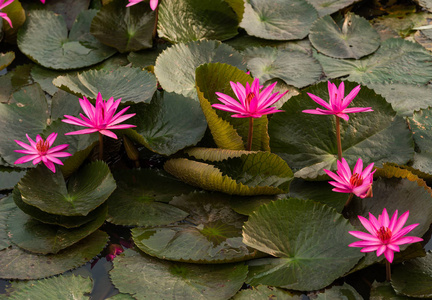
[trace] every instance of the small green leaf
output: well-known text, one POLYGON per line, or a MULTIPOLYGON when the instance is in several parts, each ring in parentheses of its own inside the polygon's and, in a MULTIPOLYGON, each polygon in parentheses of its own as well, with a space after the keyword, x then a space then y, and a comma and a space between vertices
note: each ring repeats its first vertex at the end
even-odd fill
POLYGON ((339 299, 360 300, 361 300, 365 299, 351 286, 346 283, 345 283, 341 286, 334 286, 328 289, 326 289, 323 293, 319 293, 318 292, 316 300, 339 299))
POLYGON ((302 296, 294 295, 285 290, 269 286, 259 285, 257 286, 252 286, 251 289, 243 289, 238 292, 233 298, 233 300, 261 300, 265 299, 272 300, 282 299, 289 300, 302 300, 302 296))
POLYGON ((412 118, 409 118, 409 121, 415 143, 418 148, 418 152, 415 153, 414 160, 414 164, 411 166, 423 172, 428 174, 432 174, 431 168, 432 166, 432 155, 431 148, 432 144, 431 140, 432 136, 431 132, 432 124, 432 110, 429 106, 427 109, 422 109, 418 111, 414 112, 412 118))
POLYGON ((15 204, 13 203, 13 199, 11 195, 8 196, 1 199, 0 200, 0 251, 1 251, 7 248, 12 245, 11 244, 9 238, 7 234, 7 219, 9 214, 13 212, 16 208, 15 204))
POLYGON ((0 70, 4 69, 5 68, 12 63, 12 62, 15 58, 15 53, 11 51, 10 52, 4 53, 0 53, 0 70))
POLYGON ((358 0, 339 0, 335 1, 323 0, 307 0, 310 4, 314 6, 318 12, 319 16, 329 15, 334 13, 342 9, 351 5, 358 0))
POLYGON ((21 169, 6 167, 1 167, 0 165, 0 191, 13 189, 14 186, 19 182, 21 178, 25 175, 26 171, 21 169))
POLYGON ((401 295, 397 295, 393 288, 392 287, 390 282, 386 282, 380 283, 375 281, 372 285, 372 286, 370 294, 370 300, 412 300, 417 298, 414 298, 408 297, 401 295))

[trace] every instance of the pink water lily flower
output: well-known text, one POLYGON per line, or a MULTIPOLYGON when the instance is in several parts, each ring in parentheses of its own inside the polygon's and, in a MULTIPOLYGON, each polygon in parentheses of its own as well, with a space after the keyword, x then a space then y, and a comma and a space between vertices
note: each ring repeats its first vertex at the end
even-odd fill
POLYGON ((113 96, 106 101, 102 99, 102 95, 98 93, 95 106, 93 106, 87 98, 79 99, 82 108, 86 116, 80 114, 81 119, 69 115, 65 115, 62 121, 66 123, 90 128, 66 133, 65 135, 88 134, 96 132, 108 136, 117 140, 117 135, 110 130, 116 129, 123 129, 135 127, 135 125, 125 124, 118 124, 134 116, 136 113, 123 115, 130 107, 126 107, 116 114, 115 113, 122 99, 114 100, 113 96))
POLYGON ((251 86, 248 82, 245 87, 240 83, 229 82, 235 94, 239 101, 223 93, 217 92, 218 100, 224 104, 213 104, 212 107, 222 110, 235 113, 232 117, 241 118, 259 118, 264 115, 271 114, 282 111, 270 106, 272 105, 282 98, 288 91, 281 94, 277 92, 272 94, 272 92, 277 83, 276 82, 265 88, 261 92, 262 86, 259 85, 259 79, 255 78, 251 86))
POLYGON ((303 110, 304 113, 324 115, 335 115, 347 121, 349 120, 348 113, 367 112, 374 111, 369 107, 357 107, 347 108, 353 100, 357 95, 360 90, 360 85, 356 87, 344 98, 344 84, 343 82, 337 87, 329 81, 328 84, 328 90, 330 99, 328 103, 319 97, 310 93, 307 93, 316 103, 324 107, 326 109, 317 108, 313 110, 303 110))
MULTIPOLYGON (((9 0, 5 2, 5 0, 0 0, 0 10, 11 4, 14 0, 9 0)), ((6 15, 8 14, 0 12, 0 17, 6 20, 9 24, 11 28, 13 27, 10 18, 6 15)))
POLYGON ((27 138, 30 143, 30 145, 27 144, 18 140, 14 141, 26 150, 15 150, 15 152, 27 154, 27 155, 20 158, 13 163, 18 164, 26 163, 32 160, 34 165, 38 164, 42 161, 52 172, 56 172, 54 164, 64 165, 57 157, 67 157, 73 155, 62 151, 68 148, 69 144, 64 144, 56 146, 51 148, 58 134, 56 133, 51 133, 46 140, 43 140, 40 135, 37 135, 35 143, 26 133, 27 138))
POLYGON ((420 224, 413 224, 403 228, 409 216, 409 211, 405 212, 398 220, 398 210, 396 210, 390 220, 386 209, 384 208, 382 213, 377 219, 369 212, 369 220, 361 216, 358 216, 362 224, 369 233, 358 231, 349 231, 350 234, 362 240, 350 244, 349 247, 362 247, 361 252, 370 252, 377 251, 377 256, 384 254, 388 262, 392 263, 394 256, 394 252, 400 252, 399 245, 408 244, 423 241, 423 239, 415 236, 404 236, 420 224))
POLYGON ((373 175, 376 170, 372 171, 374 163, 369 164, 363 171, 363 162, 361 158, 358 159, 352 173, 348 164, 344 158, 342 158, 342 162, 337 161, 337 168, 338 166, 337 174, 325 169, 324 170, 334 181, 328 182, 336 188, 331 189, 336 192, 347 193, 352 193, 361 198, 365 198, 371 193, 371 189, 373 181, 373 175))
MULTIPOLYGON (((153 10, 155 10, 158 4, 158 0, 150 0, 150 8, 153 10)), ((139 3, 145 0, 129 0, 129 4, 126 5, 126 7, 128 7, 139 3)))

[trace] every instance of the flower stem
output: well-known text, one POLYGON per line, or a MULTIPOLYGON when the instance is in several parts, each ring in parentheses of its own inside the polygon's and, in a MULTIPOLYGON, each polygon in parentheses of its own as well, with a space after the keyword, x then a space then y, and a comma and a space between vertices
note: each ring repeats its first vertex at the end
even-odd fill
POLYGON ((350 193, 349 197, 346 202, 344 206, 344 208, 348 208, 347 207, 350 203, 353 197, 353 193, 350 193))
POLYGON ((152 39, 155 40, 157 33, 157 29, 158 17, 158 13, 159 5, 158 5, 155 10, 155 21, 152 35, 152 39))
POLYGON ((389 261, 387 259, 386 262, 386 280, 389 281, 391 280, 391 265, 389 261))
POLYGON ((249 125, 248 138, 247 147, 247 151, 251 151, 252 147, 253 131, 253 119, 251 116, 249 119, 249 125))
POLYGON ((340 117, 336 116, 335 115, 336 119, 336 136, 337 142, 338 156, 338 160, 342 162, 342 147, 341 143, 340 126, 340 117))
POLYGON ((99 160, 103 160, 103 136, 100 132, 99 135, 99 160))

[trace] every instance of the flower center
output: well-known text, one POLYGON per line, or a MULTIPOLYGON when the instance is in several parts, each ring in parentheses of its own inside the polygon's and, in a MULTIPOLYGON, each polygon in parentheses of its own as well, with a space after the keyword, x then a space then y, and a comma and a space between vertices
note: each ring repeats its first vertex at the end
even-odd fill
POLYGON ((378 237, 383 243, 388 243, 392 236, 392 234, 391 230, 387 227, 382 226, 377 233, 378 237))
POLYGON ((41 140, 39 141, 38 141, 36 145, 36 149, 38 150, 39 154, 43 155, 46 154, 49 149, 49 145, 48 141, 41 140))
POLYGON ((255 96, 255 94, 251 92, 252 93, 249 93, 246 97, 246 103, 249 104, 250 104, 250 103, 255 96))
POLYGON ((357 173, 356 173, 351 177, 350 182, 350 184, 355 187, 359 186, 363 184, 363 178, 357 173))

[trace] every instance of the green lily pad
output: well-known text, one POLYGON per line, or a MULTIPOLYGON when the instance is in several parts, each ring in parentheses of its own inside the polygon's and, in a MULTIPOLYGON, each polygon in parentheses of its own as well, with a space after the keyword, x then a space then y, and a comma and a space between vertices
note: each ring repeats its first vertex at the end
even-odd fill
POLYGON ((416 2, 423 8, 431 12, 432 12, 432 1, 430 0, 413 0, 416 2))
MULTIPOLYGON (((236 97, 230 85, 230 81, 235 82, 239 82, 245 86, 247 82, 252 85, 252 78, 236 67, 226 64, 215 63, 217 64, 206 64, 197 68, 196 73, 196 87, 201 107, 207 120, 208 125, 216 144, 219 148, 235 150, 244 150, 248 138, 249 124, 249 118, 235 118, 231 117, 232 113, 213 108, 211 105, 217 103, 221 103, 217 98, 216 92, 220 92, 228 95, 236 99, 236 97)), ((262 150, 269 151, 269 137, 267 132, 268 120, 266 115, 254 120, 253 125, 253 133, 252 150, 262 150)))
POLYGON ((138 68, 122 67, 118 67, 115 71, 99 70, 90 70, 73 76, 69 75, 57 77, 53 82, 55 86, 66 91, 74 94, 82 98, 83 96, 95 100, 99 92, 105 100, 113 96, 115 100, 122 97, 122 102, 136 102, 134 103, 144 102, 149 103, 156 89, 156 80, 154 76, 148 72, 138 68))
POLYGON ((107 165, 101 161, 95 161, 85 166, 69 178, 67 186, 61 172, 52 173, 49 169, 44 166, 40 166, 27 172, 26 176, 22 178, 18 185, 18 187, 21 193, 23 202, 36 207, 48 213, 67 216, 85 216, 91 211, 103 203, 116 188, 115 182, 107 165))
POLYGON ((341 286, 334 286, 328 289, 327 289, 322 293, 318 293, 316 298, 317 300, 338 299, 360 300, 364 299, 353 287, 346 283, 345 283, 341 286))
POLYGON ((61 1, 47 1, 43 4, 45 8, 63 16, 69 30, 71 29, 78 15, 83 11, 89 9, 90 0, 63 0, 61 1))
POLYGON ((129 294, 122 293, 118 293, 120 294, 117 294, 111 297, 110 297, 106 299, 113 300, 137 300, 129 294))
POLYGON ((41 10, 32 10, 26 22, 19 32, 17 42, 21 51, 31 59, 43 66, 52 69, 75 69, 93 65, 100 62, 114 54, 116 50, 106 46, 97 41, 89 32, 91 21, 98 11, 94 10, 87 10, 80 13, 77 18, 69 34, 63 16, 57 15, 53 12, 41 10))
MULTIPOLYGON (((15 160, 23 155, 15 152, 14 149, 22 149, 13 140, 19 140, 28 143, 26 133, 34 140, 37 134, 41 133, 47 125, 48 119, 48 108, 44 92, 41 89, 38 84, 23 87, 20 91, 14 93, 10 103, 0 103, 0 141, 0 155, 8 164, 13 165, 15 160)), ((22 165, 26 167, 32 166, 32 163, 22 165)))
POLYGON ((15 291, 10 295, 9 299, 34 299, 55 300, 62 299, 79 300, 90 299, 88 295, 92 291, 93 283, 91 278, 84 278, 80 276, 76 276, 72 274, 67 276, 62 275, 55 277, 33 281, 15 291))
MULTIPOLYGON (((315 108, 319 105, 312 100, 305 92, 311 93, 324 99, 328 99, 327 83, 324 82, 303 90, 301 94, 292 98, 281 107, 285 112, 274 115, 269 123, 270 146, 273 152, 280 156, 293 168, 298 170, 295 177, 308 178, 315 178, 325 174, 323 169, 336 170, 337 150, 335 131, 335 116, 323 116, 301 113, 302 110, 315 108)), ((406 164, 413 156, 413 146, 412 135, 408 128, 405 120, 397 115, 385 99, 368 88, 363 86, 351 105, 357 107, 371 107, 375 111, 351 114, 348 122, 341 120, 341 133, 343 156, 352 168, 360 156, 365 166, 373 162, 378 166, 386 162, 393 162, 399 164, 406 164)), ((358 84, 351 82, 345 82, 345 95, 358 84)), ((334 81, 338 86, 341 81, 334 81)))
POLYGON ((258 78, 264 82, 265 81, 276 78, 280 78, 288 84, 300 88, 313 84, 319 80, 323 71, 321 66, 317 60, 310 55, 301 51, 289 50, 281 50, 271 47, 263 47, 261 48, 249 48, 244 51, 244 56, 247 62, 247 67, 252 73, 254 77, 258 78))
POLYGON ((43 67, 38 65, 36 65, 32 67, 31 71, 31 75, 34 81, 38 83, 44 91, 53 96, 59 89, 53 84, 53 80, 59 76, 62 76, 68 73, 76 73, 76 71, 61 71, 49 69, 43 67))
POLYGON ((43 211, 39 209, 34 206, 29 205, 22 201, 21 193, 17 187, 12 191, 14 203, 25 213, 37 220, 44 223, 54 225, 58 225, 67 228, 74 228, 79 227, 97 218, 101 215, 106 216, 106 205, 104 204, 100 206, 92 211, 86 216, 66 216, 50 214, 43 211))
POLYGON ((397 295, 396 293, 392 287, 390 282, 386 282, 380 283, 375 281, 372 285, 372 286, 370 294, 370 300, 412 300, 417 299, 419 298, 414 298, 408 297, 401 295, 397 295))
POLYGON ((203 40, 182 44, 184 43, 171 46, 160 54, 156 61, 155 68, 155 74, 161 86, 165 91, 178 93, 188 97, 196 98, 195 77, 195 71, 197 67, 205 63, 216 62, 225 63, 239 68, 245 71, 245 65, 242 56, 235 50, 231 47, 218 41, 209 41, 203 40), (175 67, 172 66, 175 62, 175 67))
POLYGON ((127 57, 128 61, 131 62, 134 67, 136 67, 145 68, 150 66, 154 66, 157 58, 163 50, 166 50, 169 44, 167 43, 165 44, 159 44, 155 47, 157 48, 148 49, 137 52, 130 52, 128 56, 127 57))
POLYGON ((318 12, 319 16, 329 15, 334 13, 342 9, 351 5, 355 2, 358 2, 358 0, 339 0, 335 1, 323 0, 308 0, 309 3, 313 5, 318 12))
MULTIPOLYGON (((66 92, 62 90, 58 90, 51 99, 51 118, 54 122, 58 119, 63 119, 65 115, 79 116, 79 113, 82 113, 82 109, 79 103, 79 98, 72 94, 66 92)), ((60 135, 56 138, 60 138, 61 133, 60 135)), ((87 134, 86 136, 91 136, 87 134)))
POLYGON ((244 11, 244 1, 242 0, 225 0, 234 11, 237 15, 239 21, 241 21, 243 17, 244 11))
POLYGON ((200 39, 215 40, 225 40, 233 37, 237 35, 238 21, 237 16, 228 4, 222 0, 167 0, 159 2, 158 12, 159 16, 158 23, 158 33, 159 37, 163 38, 173 43, 179 43, 200 40, 200 39))
POLYGON ((392 82, 412 84, 425 84, 432 79, 432 56, 428 51, 418 44, 400 39, 388 39, 382 43, 380 48, 371 56, 360 60, 341 60, 328 57, 317 53, 315 56, 320 62, 326 75, 330 78, 335 78, 344 76, 348 76, 347 80, 359 82, 364 84, 373 83, 388 83, 392 82))
POLYGON ((404 262, 401 264, 394 267, 391 283, 397 294, 402 294, 411 297, 428 298, 432 297, 432 253, 429 251, 425 257, 418 258, 404 262))
POLYGON ((254 286, 250 289, 242 289, 231 299, 236 300, 260 300, 264 299, 275 300, 279 299, 292 300, 300 300, 303 298, 297 295, 293 295, 287 291, 275 287, 260 285, 254 286))
POLYGON ((338 24, 328 15, 316 20, 312 25, 310 31, 309 38, 312 44, 319 52, 331 57, 340 58, 353 58, 357 59, 370 54, 376 51, 380 45, 380 36, 366 19, 348 12, 345 16, 343 23, 338 24))
POLYGON ((0 165, 0 191, 3 190, 8 190, 13 189, 13 188, 19 181, 25 174, 27 172, 21 169, 6 167, 1 167, 0 165))
POLYGON ((181 263, 176 263, 152 258, 146 255, 141 255, 138 253, 134 255, 129 254, 131 250, 126 251, 127 256, 121 255, 114 260, 114 267, 110 274, 111 279, 116 288, 122 292, 132 294, 135 299, 175 299, 179 300, 202 299, 217 300, 230 299, 241 287, 245 279, 247 272, 247 266, 241 264, 200 265, 181 263))
POLYGON ((414 140, 418 148, 418 152, 415 153, 413 168, 417 169, 424 173, 431 174, 432 160, 432 153, 430 149, 432 144, 431 140, 432 134, 431 136, 430 130, 432 127, 432 110, 429 106, 429 108, 421 110, 414 112, 413 116, 409 120, 410 126, 412 130, 414 140))
POLYGON ((155 19, 155 15, 148 5, 137 5, 129 8, 125 6, 130 2, 124 0, 119 1, 113 1, 103 6, 93 19, 90 29, 91 34, 97 38, 101 43, 115 48, 122 53, 125 52, 136 51, 152 47, 152 35, 155 19))
POLYGON ((10 52, 4 53, 0 53, 0 70, 4 69, 5 68, 12 63, 12 62, 15 58, 15 53, 11 51, 10 52))
POLYGON ((99 214, 98 217, 82 226, 70 229, 59 226, 45 224, 31 217, 22 211, 18 209, 8 215, 8 233, 12 242, 23 249, 34 253, 47 254, 52 253, 54 254, 74 244, 88 236, 97 230, 104 223, 107 212, 106 206, 104 213, 99 214))
POLYGON ((9 247, 11 244, 9 238, 7 234, 7 219, 9 214, 13 212, 16 208, 15 204, 13 203, 13 199, 11 195, 8 196, 1 199, 0 200, 0 251, 5 249, 9 247))
POLYGON ((132 106, 128 113, 136 113, 136 116, 130 120, 130 124, 136 124, 136 128, 129 129, 126 133, 130 138, 145 146, 152 151, 160 154, 169 156, 184 148, 196 145, 202 138, 207 128, 207 123, 198 102, 186 97, 178 94, 166 92, 158 92, 154 95, 150 104, 143 104, 132 106))
POLYGON ((191 192, 193 188, 162 173, 152 170, 144 169, 142 170, 131 170, 119 171, 115 173, 115 177, 118 178, 118 187, 108 200, 109 212, 108 221, 117 225, 130 226, 155 226, 168 224, 182 220, 187 216, 186 212, 166 203, 175 196, 191 192))
POLYGON ((272 40, 291 40, 302 39, 308 35, 312 23, 317 19, 318 15, 316 9, 305 0, 275 0, 270 2, 265 0, 250 0, 245 3, 245 9, 242 22, 241 21, 240 26, 245 29, 248 34, 257 37, 272 40))
POLYGON ((234 212, 229 206, 229 202, 223 194, 214 194, 202 192, 175 197, 170 204, 190 213, 184 222, 172 225, 132 229, 133 240, 138 248, 148 254, 163 259, 177 261, 199 263, 222 263, 244 261, 258 256, 262 256, 260 252, 246 246, 242 241, 242 227, 247 218, 234 212))
POLYGON ((249 261, 249 272, 247 282, 252 285, 263 284, 281 287, 296 290, 316 290, 325 287, 351 269, 363 255, 358 250, 346 246, 356 240, 348 232, 354 229, 347 220, 333 209, 325 205, 311 201, 292 198, 278 200, 262 206, 250 216, 243 229, 243 241, 247 245, 277 258, 266 258, 249 261))
POLYGON ((240 214, 246 215, 250 215, 260 207, 261 205, 266 204, 284 197, 283 193, 282 195, 270 195, 248 196, 231 196, 230 206, 234 211, 240 214))
POLYGON ((0 278, 7 279, 17 279, 24 280, 37 279, 51 276, 62 273, 82 265, 89 261, 102 251, 106 245, 108 240, 108 236, 105 232, 97 231, 96 232, 72 246, 65 249, 57 254, 43 255, 32 254, 18 248, 13 247, 0 251, 0 263, 2 267, 0 270, 0 278))
POLYGON ((252 152, 249 154, 244 154, 239 157, 234 157, 218 162, 212 162, 206 163, 194 161, 183 158, 175 158, 170 160, 165 163, 164 168, 166 171, 187 183, 207 190, 225 192, 223 193, 238 195, 270 195, 283 193, 288 191, 290 183, 293 177, 292 171, 289 167, 281 158, 274 154, 267 152, 252 152))

